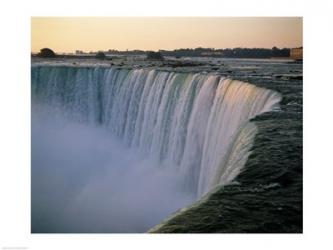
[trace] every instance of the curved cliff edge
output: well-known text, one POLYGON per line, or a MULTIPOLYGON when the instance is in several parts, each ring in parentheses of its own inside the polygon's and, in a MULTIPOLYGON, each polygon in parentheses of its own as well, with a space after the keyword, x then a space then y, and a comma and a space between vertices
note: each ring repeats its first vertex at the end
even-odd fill
MULTIPOLYGON (((148 231, 150 233, 302 233, 303 224, 302 193, 302 115, 302 79, 287 79, 274 82, 254 82, 255 85, 275 90, 282 93, 281 110, 262 114, 251 120, 258 128, 251 154, 241 173, 237 177, 232 185, 217 187, 193 205, 178 211, 165 220, 148 231)), ((241 79, 250 81, 252 79, 241 79)))

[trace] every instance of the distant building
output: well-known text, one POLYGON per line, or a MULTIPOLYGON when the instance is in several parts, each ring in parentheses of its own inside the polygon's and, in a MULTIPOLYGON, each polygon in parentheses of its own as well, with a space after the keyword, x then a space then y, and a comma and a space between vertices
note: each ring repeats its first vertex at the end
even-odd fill
POLYGON ((223 54, 223 53, 218 51, 218 52, 213 51, 211 52, 203 52, 202 51, 201 56, 222 56, 223 54))
POLYGON ((303 60, 303 47, 298 47, 300 48, 294 48, 290 49, 290 58, 297 60, 303 60))

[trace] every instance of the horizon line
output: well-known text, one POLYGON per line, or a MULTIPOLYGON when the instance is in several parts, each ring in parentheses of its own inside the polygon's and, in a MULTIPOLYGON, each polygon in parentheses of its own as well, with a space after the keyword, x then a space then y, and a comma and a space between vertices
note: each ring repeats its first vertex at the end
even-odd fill
POLYGON ((136 51, 142 51, 146 52, 151 51, 157 52, 164 51, 172 51, 186 49, 192 50, 199 49, 206 49, 217 50, 236 49, 272 49, 275 47, 278 49, 288 49, 299 48, 303 48, 303 44, 299 46, 287 47, 279 47, 275 46, 269 47, 228 47, 222 48, 204 47, 200 47, 202 46, 196 47, 183 48, 167 49, 160 49, 156 50, 152 49, 147 50, 143 49, 128 49, 124 50, 116 49, 108 49, 104 50, 102 49, 92 50, 88 51, 80 49, 73 50, 72 52, 58 51, 49 47, 44 47, 42 48, 38 51, 31 51, 31 53, 39 53, 41 49, 48 48, 52 50, 57 53, 74 53, 77 51, 81 51, 84 53, 106 52, 110 51, 108 50, 121 52, 136 51))

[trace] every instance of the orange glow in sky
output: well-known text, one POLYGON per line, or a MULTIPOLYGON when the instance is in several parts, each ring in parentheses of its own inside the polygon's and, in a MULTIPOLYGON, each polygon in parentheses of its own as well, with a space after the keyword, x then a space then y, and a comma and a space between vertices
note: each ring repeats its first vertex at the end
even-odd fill
POLYGON ((297 17, 31 17, 32 38, 31 48, 34 53, 47 46, 57 52, 72 52, 76 50, 93 51, 113 49, 122 50, 130 49, 155 50, 163 49, 170 50, 181 48, 194 48, 198 47, 213 48, 255 47, 259 48, 284 47, 297 47, 302 46, 302 17, 297 17))

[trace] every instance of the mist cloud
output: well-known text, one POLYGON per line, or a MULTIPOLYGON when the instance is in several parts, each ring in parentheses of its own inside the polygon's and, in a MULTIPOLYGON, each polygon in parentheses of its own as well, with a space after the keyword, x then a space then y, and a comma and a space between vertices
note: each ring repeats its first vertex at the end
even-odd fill
POLYGON ((181 179, 176 172, 171 171, 146 157, 137 150, 128 148, 102 127, 84 125, 65 119, 62 115, 46 108, 45 112, 33 111, 32 122, 32 232, 42 233, 61 232, 89 232, 106 233, 117 232, 121 233, 132 232, 144 232, 165 218, 169 214, 190 203, 194 198, 182 191, 181 179))

